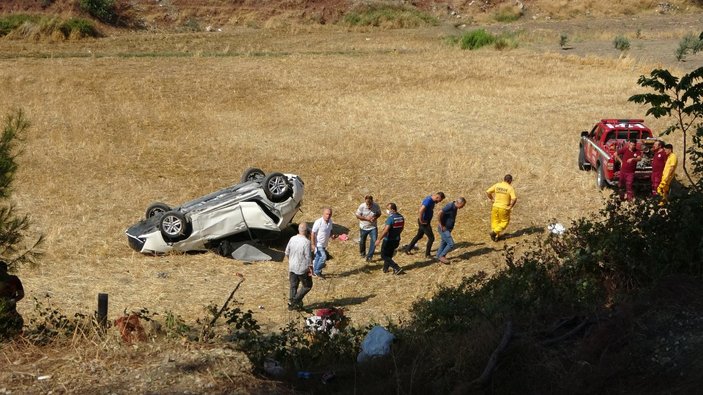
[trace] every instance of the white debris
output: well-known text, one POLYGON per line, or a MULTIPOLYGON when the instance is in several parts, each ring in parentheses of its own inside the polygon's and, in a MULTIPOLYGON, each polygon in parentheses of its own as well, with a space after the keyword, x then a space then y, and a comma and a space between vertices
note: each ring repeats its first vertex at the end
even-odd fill
POLYGON ((564 233, 566 229, 565 228, 562 224, 558 223, 556 223, 548 225, 547 229, 553 234, 560 235, 564 233))

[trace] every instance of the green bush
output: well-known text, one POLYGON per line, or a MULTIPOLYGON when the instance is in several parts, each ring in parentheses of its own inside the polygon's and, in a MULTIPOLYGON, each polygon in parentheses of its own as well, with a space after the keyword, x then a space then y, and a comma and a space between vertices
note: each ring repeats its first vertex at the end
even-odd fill
POLYGON ((79 0, 79 8, 102 22, 109 24, 115 24, 118 18, 115 8, 115 0, 79 0))
POLYGON ((518 47, 518 43, 515 34, 502 34, 497 37, 496 38, 493 45, 496 50, 514 49, 518 47))
POLYGON ((11 34, 15 38, 29 38, 52 37, 57 30, 64 38, 73 37, 97 37, 102 36, 92 21, 82 18, 71 18, 67 20, 62 20, 58 17, 54 16, 34 16, 18 14, 19 15, 9 15, 0 19, 0 36, 11 34))
POLYGON ((348 12, 343 19, 343 23, 352 26, 367 26, 380 27, 403 28, 409 28, 430 25, 436 25, 439 23, 437 18, 413 8, 403 6, 399 6, 379 4, 364 6, 348 12))
POLYGON ((688 54, 690 53, 694 54, 703 50, 703 39, 694 35, 693 33, 688 33, 680 40, 679 45, 675 52, 676 59, 679 61, 683 61, 688 54))
POLYGON ((261 369, 266 359, 274 359, 290 370, 301 369, 309 370, 316 366, 322 367, 335 365, 340 363, 353 364, 361 342, 370 327, 364 329, 346 328, 339 330, 334 336, 324 333, 310 332, 292 322, 278 331, 266 334, 262 333, 259 324, 254 318, 251 310, 245 312, 238 308, 227 309, 223 315, 229 330, 229 335, 225 336, 225 340, 232 342, 243 352, 247 355, 257 368, 261 369))
POLYGON ((99 37, 100 35, 94 24, 90 21, 82 18, 72 18, 67 20, 60 24, 59 29, 65 37, 69 37, 72 35, 77 35, 80 37, 99 37))
POLYGON ((561 48, 565 48, 567 46, 569 39, 568 35, 564 33, 563 33, 561 34, 560 35, 559 44, 561 48))
MULTIPOLYGON (((699 230, 703 217, 703 195, 691 191, 672 200, 664 210, 648 199, 625 204, 613 197, 598 214, 576 221, 561 235, 551 234, 537 241, 518 259, 506 248, 506 268, 490 276, 482 273, 463 279, 458 286, 441 288, 431 299, 415 301, 410 312, 411 316, 401 333, 406 344, 412 343, 410 353, 432 354, 432 350, 441 346, 444 354, 426 364, 393 356, 400 373, 412 370, 429 385, 416 384, 414 393, 440 388, 443 392, 472 393, 463 386, 467 380, 480 375, 491 352, 479 347, 487 341, 494 349, 510 324, 513 332, 507 352, 501 353, 499 366, 487 384, 495 394, 531 393, 572 393, 574 387, 586 382, 591 383, 578 392, 586 394, 602 393, 612 379, 661 374, 661 366, 652 363, 652 346, 660 345, 663 337, 681 336, 681 323, 672 324, 655 309, 647 310, 666 290, 673 301, 661 301, 662 314, 675 314, 681 310, 698 318, 703 267, 703 236, 699 230), (463 349, 467 357, 458 359, 447 356, 463 349), (659 333, 651 327, 662 321, 659 333), (452 339, 451 345, 443 344, 442 339, 452 339), (693 307, 690 312, 686 311, 689 301, 693 307)), ((698 367, 685 367, 695 356, 683 355, 672 364, 681 363, 680 371, 696 371, 698 367)), ((699 338, 691 338, 682 343, 684 348, 701 349, 699 338)), ((678 382, 678 372, 666 384, 678 382)))
POLYGON ((484 29, 477 29, 464 33, 459 40, 460 48, 465 49, 474 50, 494 43, 496 38, 492 34, 488 32, 484 29))
POLYGON ((28 22, 31 23, 35 23, 41 18, 33 15, 19 14, 8 14, 0 17, 0 37, 4 36, 8 34, 20 26, 28 22))
POLYGON ((592 314, 605 306, 651 288, 670 275, 685 275, 699 278, 703 277, 703 238, 699 227, 703 220, 703 195, 690 193, 670 202, 666 209, 659 208, 655 201, 643 200, 623 205, 618 198, 611 198, 604 209, 594 216, 577 220, 561 235, 550 235, 534 244, 531 249, 516 260, 511 250, 506 250, 507 268, 490 277, 480 273, 464 280, 458 287, 441 289, 431 300, 422 300, 415 303, 412 309, 412 324, 421 332, 470 330, 478 322, 488 320, 496 325, 511 318, 526 326, 536 326, 542 317, 592 314))
POLYGON ((516 48, 518 47, 517 35, 520 33, 503 33, 497 36, 495 36, 483 29, 479 29, 464 33, 462 36, 451 36, 445 37, 445 41, 450 45, 458 45, 463 49, 467 49, 471 50, 480 48, 489 45, 493 45, 495 49, 500 50, 516 48))
POLYGON ((626 51, 630 49, 630 43, 629 39, 622 35, 619 35, 614 38, 613 43, 614 47, 618 50, 622 52, 622 51, 626 51))

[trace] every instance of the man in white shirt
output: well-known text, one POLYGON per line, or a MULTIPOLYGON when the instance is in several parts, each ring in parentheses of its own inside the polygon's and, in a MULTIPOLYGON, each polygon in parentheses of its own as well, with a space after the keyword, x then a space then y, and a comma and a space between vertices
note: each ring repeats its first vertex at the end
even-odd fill
POLYGON ((307 238, 307 224, 301 223, 298 227, 299 233, 291 238, 288 243, 285 250, 285 254, 288 258, 289 266, 289 277, 290 287, 288 307, 289 310, 302 309, 303 305, 302 301, 304 296, 310 291, 313 285, 310 273, 312 267, 311 260, 311 242, 307 238), (300 283, 302 286, 299 290, 300 283))
POLYGON ((322 212, 322 217, 316 220, 313 225, 310 239, 312 244, 314 247, 315 254, 313 264, 313 276, 323 279, 322 269, 326 266, 327 254, 326 248, 332 235, 333 223, 331 219, 332 215, 332 208, 324 208, 322 212))
POLYGON ((378 235, 377 220, 381 213, 379 205, 375 203, 371 195, 367 195, 364 202, 358 208, 356 212, 356 217, 359 221, 360 233, 359 246, 360 256, 368 262, 372 260, 375 249, 375 244, 378 235), (369 250, 366 254, 366 239, 370 236, 369 250))

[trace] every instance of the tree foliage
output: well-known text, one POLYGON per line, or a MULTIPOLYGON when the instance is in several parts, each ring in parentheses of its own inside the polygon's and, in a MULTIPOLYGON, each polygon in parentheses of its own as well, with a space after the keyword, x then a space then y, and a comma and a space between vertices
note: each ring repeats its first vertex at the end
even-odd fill
POLYGON ((33 262, 38 254, 37 247, 43 241, 41 237, 28 245, 25 240, 30 224, 29 216, 17 214, 16 209, 10 200, 15 173, 18 167, 17 160, 22 151, 18 146, 24 139, 30 124, 23 111, 19 109, 6 116, 4 125, 0 139, 0 259, 6 260, 11 266, 17 263, 33 262))
MULTIPOLYGON (((583 394, 603 393, 603 389, 618 388, 612 381, 661 374, 661 367, 652 362, 651 342, 656 341, 650 331, 657 321, 670 321, 647 307, 662 294, 658 291, 672 287, 677 298, 668 312, 684 310, 701 299, 681 291, 688 282, 699 285, 703 274, 703 234, 699 231, 703 217, 703 195, 693 192, 670 202, 666 208, 661 208, 651 199, 624 203, 614 195, 600 212, 573 222, 563 234, 550 234, 536 241, 520 256, 515 256, 510 248, 506 248, 506 266, 491 276, 481 272, 463 280, 458 286, 444 287, 429 299, 422 299, 414 303, 405 329, 434 343, 447 338, 454 339, 452 355, 463 346, 469 356, 456 361, 446 357, 429 364, 451 366, 441 371, 428 369, 417 374, 434 385, 462 382, 469 371, 477 376, 480 371, 470 359, 489 358, 480 345, 487 340, 495 345, 502 328, 509 321, 517 333, 511 341, 509 352, 505 352, 490 384, 491 394, 534 393, 574 393, 574 388, 585 382, 592 383, 577 392, 583 394), (585 361, 589 361, 588 369, 571 369, 585 361), (602 376, 590 374, 599 370, 608 373, 602 376), (452 369, 461 362, 466 370, 452 369)), ((699 351, 703 343, 694 338, 683 345, 699 351)), ((677 333, 686 332, 679 328, 662 325, 664 336, 673 336, 670 327, 677 333)), ((449 393, 454 385, 447 385, 443 392, 449 393)), ((413 370, 406 365, 401 371, 413 370)), ((690 364, 682 364, 683 371, 690 364)))
POLYGON ((703 168, 703 66, 679 78, 675 76, 665 69, 654 69, 649 76, 640 76, 637 83, 644 88, 648 88, 653 92, 634 95, 630 97, 629 101, 651 106, 646 113, 656 118, 667 117, 673 117, 673 122, 662 134, 669 134, 681 129, 682 134, 683 160, 683 170, 690 183, 700 192, 701 188, 701 174, 703 168), (698 173, 698 181, 694 181, 686 165, 686 159, 687 155, 691 157, 694 167, 694 173, 698 173), (693 147, 687 148, 689 130, 694 130, 693 147))
POLYGON ((84 11, 101 21, 108 24, 115 24, 118 18, 115 7, 115 0, 79 0, 79 7, 84 11))

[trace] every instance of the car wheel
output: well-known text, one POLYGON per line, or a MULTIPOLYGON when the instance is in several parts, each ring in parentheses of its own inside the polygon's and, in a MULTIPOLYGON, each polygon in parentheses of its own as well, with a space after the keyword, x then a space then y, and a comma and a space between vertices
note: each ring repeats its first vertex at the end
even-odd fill
POLYGON ((243 173, 240 182, 243 183, 249 181, 261 181, 265 178, 265 174, 264 171, 258 168, 247 168, 243 173))
POLYGON ((600 164, 597 167, 596 171, 597 175, 596 176, 596 180, 597 188, 600 190, 604 189, 607 185, 603 168, 600 164))
POLYGON ((148 219, 157 215, 159 215, 171 210, 170 206, 164 203, 159 202, 155 202, 148 206, 145 213, 145 218, 148 219))
POLYGON ((275 203, 282 202, 289 198, 292 192, 292 188, 288 181, 287 177, 281 173, 271 173, 265 177, 263 184, 265 193, 268 199, 275 203))
POLYGON ((578 166, 579 170, 581 170, 585 171, 590 170, 590 164, 586 162, 584 149, 582 145, 579 148, 578 162, 578 166))
POLYGON ((162 236, 168 242, 174 242, 186 239, 190 234, 190 225, 185 216, 185 215, 177 211, 169 211, 164 213, 159 223, 162 236))

